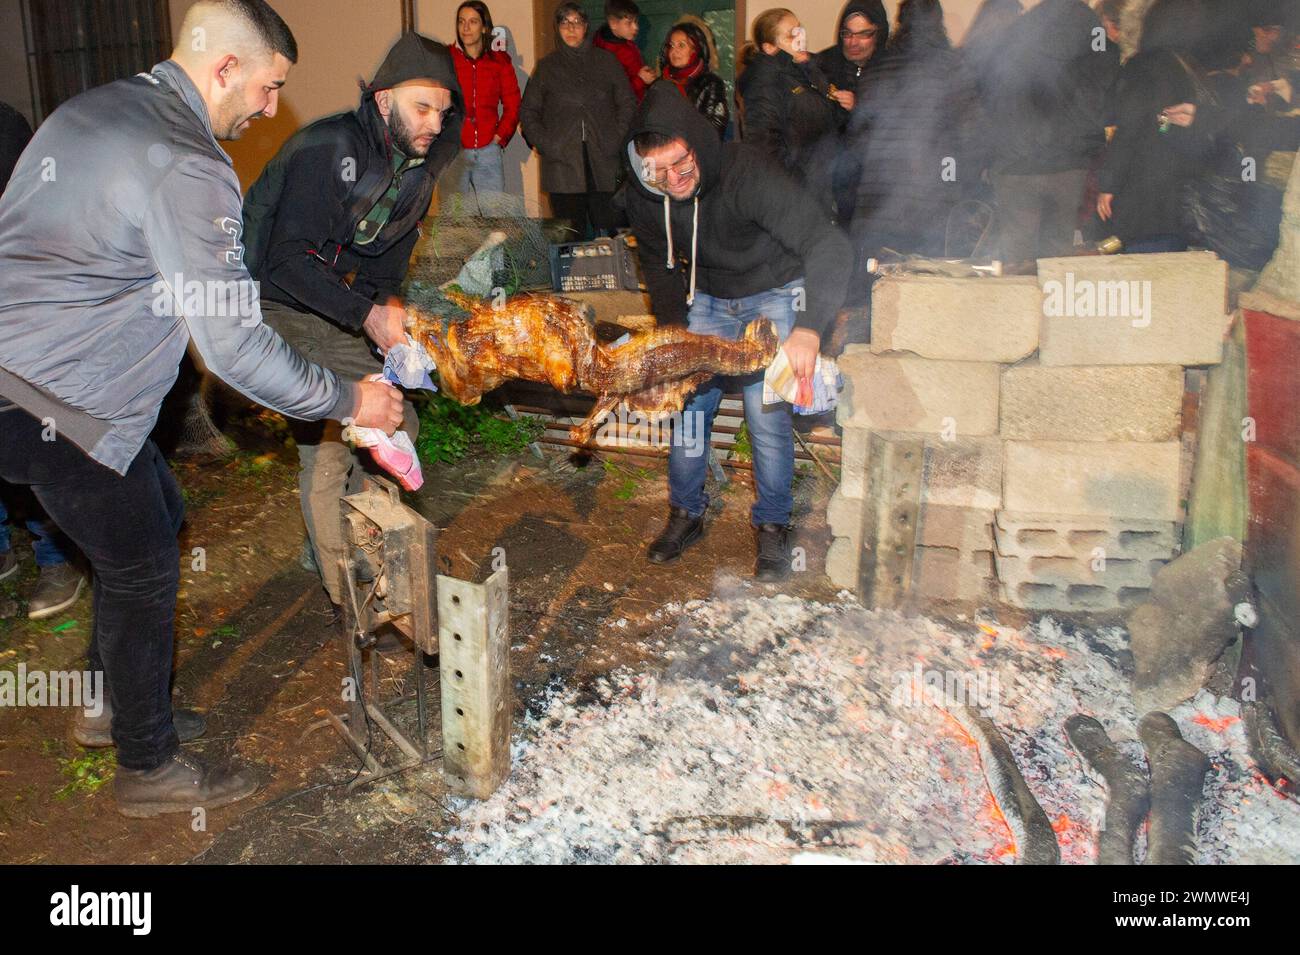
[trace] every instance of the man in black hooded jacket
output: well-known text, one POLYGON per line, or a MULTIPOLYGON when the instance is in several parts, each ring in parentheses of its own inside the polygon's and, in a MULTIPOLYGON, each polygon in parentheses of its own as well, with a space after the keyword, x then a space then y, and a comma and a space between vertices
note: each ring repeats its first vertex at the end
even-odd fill
MULTIPOLYGON (((448 48, 416 33, 407 33, 391 48, 357 110, 321 119, 292 136, 248 192, 244 208, 246 253, 250 272, 261 283, 262 309, 266 322, 307 357, 341 373, 358 376, 380 372, 383 364, 371 352, 370 341, 383 353, 405 339, 405 311, 397 297, 438 177, 459 152, 463 103, 448 48)), ((337 611, 345 597, 337 561, 344 554, 338 500, 359 488, 362 470, 356 454, 343 441, 338 423, 298 425, 295 435, 300 455, 300 495, 304 518, 322 580, 337 611)), ((418 421, 408 401, 405 428, 414 437, 418 421)))
POLYGON ((848 0, 837 21, 836 44, 816 54, 817 63, 834 89, 833 95, 841 106, 839 128, 827 144, 833 166, 831 185, 837 221, 846 228, 852 221, 861 169, 860 156, 842 140, 862 84, 867 81, 868 71, 882 60, 889 36, 888 18, 881 0, 848 0))
MULTIPOLYGON (((806 192, 757 146, 741 143, 720 144, 707 120, 668 84, 652 85, 633 121, 625 150, 634 174, 619 197, 626 206, 656 319, 662 324, 687 322, 691 331, 739 340, 750 321, 763 316, 774 322, 796 378, 812 377, 822 334, 843 301, 853 261, 852 247, 806 192)), ((745 416, 751 444, 757 499, 750 513, 758 544, 757 578, 764 581, 782 579, 792 567, 788 545, 794 455, 791 407, 784 403, 764 405, 761 373, 743 383, 745 416)), ((669 460, 670 515, 667 527, 649 548, 648 559, 659 564, 674 560, 703 533, 707 439, 723 392, 716 382, 708 382, 689 400, 683 412, 682 429, 704 439, 691 445, 674 433, 669 460)))

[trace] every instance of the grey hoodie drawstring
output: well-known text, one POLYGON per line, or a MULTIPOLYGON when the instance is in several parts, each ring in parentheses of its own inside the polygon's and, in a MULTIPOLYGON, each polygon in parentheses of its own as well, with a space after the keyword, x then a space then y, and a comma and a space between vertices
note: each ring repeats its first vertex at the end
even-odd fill
MULTIPOLYGON (((693 209, 692 238, 691 249, 691 269, 688 296, 686 302, 688 306, 693 304, 696 288, 696 264, 697 252, 699 195, 694 198, 693 209)), ((664 197, 664 210, 665 228, 667 239, 667 252, 666 269, 673 270, 675 266, 672 231, 670 216, 670 199, 666 193, 664 197)))
POLYGON ((666 268, 671 271, 675 268, 672 231, 670 217, 670 200, 668 195, 664 192, 663 197, 663 206, 667 244, 667 249, 666 268))
POLYGON ((698 225, 698 217, 699 199, 697 194, 694 200, 691 257, 691 271, 687 303, 688 307, 693 304, 696 286, 696 269, 698 225))

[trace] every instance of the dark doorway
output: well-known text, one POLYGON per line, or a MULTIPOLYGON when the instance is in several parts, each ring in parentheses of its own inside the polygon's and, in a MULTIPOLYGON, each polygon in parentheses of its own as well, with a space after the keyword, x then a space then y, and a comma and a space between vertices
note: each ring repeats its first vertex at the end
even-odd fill
POLYGON ((169 56, 173 47, 167 0, 21 0, 35 118, 38 124, 64 101, 85 90, 144 71, 169 56))

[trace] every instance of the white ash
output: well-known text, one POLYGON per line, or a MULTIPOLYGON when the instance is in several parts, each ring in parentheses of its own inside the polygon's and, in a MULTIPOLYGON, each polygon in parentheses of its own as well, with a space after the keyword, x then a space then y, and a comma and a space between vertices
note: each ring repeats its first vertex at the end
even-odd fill
MULTIPOLYGON (((1091 863, 1104 810, 1104 786, 1088 776, 1064 735, 1064 720, 1078 711, 1095 715, 1132 758, 1142 761, 1128 681, 1126 636, 1122 630, 1070 631, 1048 618, 1020 632, 985 620, 956 631, 931 620, 867 611, 850 599, 825 604, 782 595, 766 597, 726 580, 713 599, 665 607, 649 616, 678 624, 660 669, 639 674, 624 669, 597 683, 597 702, 556 687, 533 707, 513 747, 513 775, 487 802, 456 801, 461 825, 446 837, 451 857, 468 862, 553 863, 584 862, 1014 862, 1014 846, 989 797, 975 749, 941 708, 954 702, 913 683, 960 680, 953 688, 987 711, 1009 742, 1027 782, 1057 829, 1064 862, 1091 863)), ((1273 793, 1251 767, 1234 703, 1205 695, 1171 714, 1214 762, 1199 832, 1201 862, 1300 861, 1300 806, 1273 793)))

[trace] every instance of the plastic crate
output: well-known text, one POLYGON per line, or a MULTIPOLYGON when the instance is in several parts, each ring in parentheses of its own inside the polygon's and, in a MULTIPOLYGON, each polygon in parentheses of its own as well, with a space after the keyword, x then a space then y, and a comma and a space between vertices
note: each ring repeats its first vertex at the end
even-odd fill
POLYGON ((615 236, 587 242, 554 244, 550 249, 552 289, 559 292, 571 292, 601 290, 637 290, 642 288, 636 254, 624 236, 615 236))

